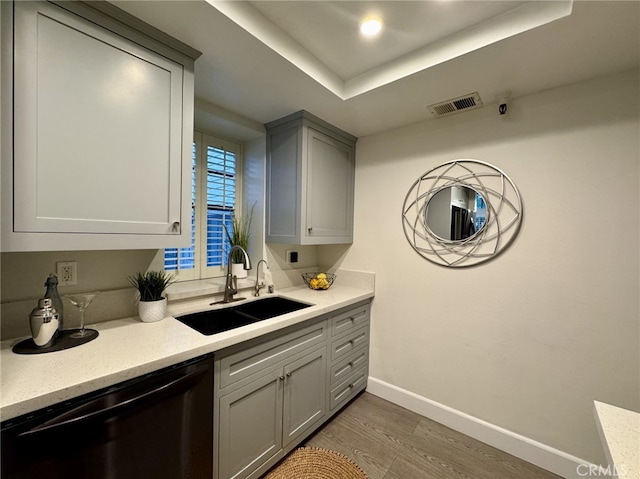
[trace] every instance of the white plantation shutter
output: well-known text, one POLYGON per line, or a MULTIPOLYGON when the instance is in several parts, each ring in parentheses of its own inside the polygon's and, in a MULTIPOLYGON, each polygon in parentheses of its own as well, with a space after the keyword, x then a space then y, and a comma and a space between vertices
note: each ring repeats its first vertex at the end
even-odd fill
POLYGON ((194 140, 192 190, 192 247, 165 250, 165 269, 176 274, 178 280, 194 279, 220 276, 225 274, 227 252, 229 247, 223 224, 229 227, 234 212, 238 207, 240 180, 238 176, 241 147, 236 143, 209 135, 195 132, 194 140))
POLYGON ((232 216, 236 208, 237 200, 236 156, 235 145, 226 142, 218 141, 215 145, 207 144, 206 188, 206 211, 207 225, 203 243, 206 245, 205 268, 216 267, 220 268, 226 265, 226 257, 229 246, 224 227, 230 228, 232 216))
POLYGON ((197 162, 196 147, 195 141, 192 148, 192 179, 191 183, 192 187, 191 204, 191 246, 182 248, 173 248, 165 249, 164 260, 164 269, 175 274, 180 279, 193 279, 195 266, 195 247, 196 217, 195 213, 196 207, 196 166, 197 162), (191 274, 185 274, 188 270, 191 274))

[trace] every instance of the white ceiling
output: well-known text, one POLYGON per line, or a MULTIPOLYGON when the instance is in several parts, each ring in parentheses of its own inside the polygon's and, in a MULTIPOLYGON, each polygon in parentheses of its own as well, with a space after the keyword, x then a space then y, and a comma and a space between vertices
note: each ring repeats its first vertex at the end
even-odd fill
POLYGON ((280 29, 286 32, 294 40, 345 81, 404 56, 423 47, 497 16, 525 3, 521 1, 483 2, 433 2, 419 1, 407 2, 319 1, 294 2, 272 1, 253 1, 249 4, 280 29), (361 19, 374 16, 384 19, 384 33, 377 38, 365 39, 359 35, 358 26, 361 19))
POLYGON ((197 120, 224 134, 246 139, 256 135, 262 124, 304 109, 360 137, 432 118, 426 105, 478 91, 486 107, 496 104, 498 95, 509 89, 514 97, 640 66, 640 1, 581 0, 527 1, 478 0, 352 1, 140 1, 114 0, 115 5, 204 53, 196 62, 197 120), (366 41, 357 34, 358 21, 368 13, 376 13, 385 20, 381 38, 366 41))

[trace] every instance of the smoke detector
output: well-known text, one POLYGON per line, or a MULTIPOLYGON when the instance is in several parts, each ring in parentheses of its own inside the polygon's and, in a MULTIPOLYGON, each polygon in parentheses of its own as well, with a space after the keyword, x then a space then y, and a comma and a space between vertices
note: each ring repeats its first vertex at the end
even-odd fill
POLYGON ((477 92, 430 105, 427 107, 434 117, 438 118, 454 114, 459 112, 478 108, 483 106, 482 100, 477 92))

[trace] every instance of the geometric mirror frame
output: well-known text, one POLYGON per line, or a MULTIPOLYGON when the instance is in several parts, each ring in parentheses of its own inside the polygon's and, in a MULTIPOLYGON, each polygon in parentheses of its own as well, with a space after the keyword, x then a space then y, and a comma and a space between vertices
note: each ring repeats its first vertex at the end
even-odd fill
POLYGON ((431 262, 446 267, 469 267, 491 260, 501 253, 513 240, 519 231, 523 215, 523 207, 519 191, 511 179, 498 168, 488 163, 472 159, 458 159, 440 165, 428 171, 416 180, 406 195, 402 212, 403 229, 408 242, 419 255, 431 262))

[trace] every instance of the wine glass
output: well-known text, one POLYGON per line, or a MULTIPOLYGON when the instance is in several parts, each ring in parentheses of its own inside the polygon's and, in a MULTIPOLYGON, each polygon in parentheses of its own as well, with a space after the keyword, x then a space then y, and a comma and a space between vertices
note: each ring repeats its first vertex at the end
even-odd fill
POLYGON ((80 312, 80 329, 69 336, 72 338, 82 338, 91 334, 91 330, 87 331, 84 326, 84 313, 86 309, 91 303, 95 297, 99 294, 99 290, 94 292, 82 293, 67 295, 65 297, 73 306, 77 307, 80 312))

